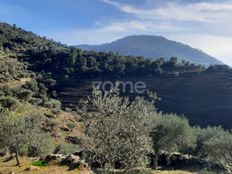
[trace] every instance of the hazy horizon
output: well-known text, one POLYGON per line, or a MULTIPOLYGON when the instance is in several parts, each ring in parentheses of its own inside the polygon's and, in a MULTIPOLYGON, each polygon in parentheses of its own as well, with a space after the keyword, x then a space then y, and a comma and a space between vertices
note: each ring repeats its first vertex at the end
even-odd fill
POLYGON ((199 0, 195 1, 177 0, 172 1, 168 0, 161 1, 143 0, 139 1, 127 0, 88 0, 84 1, 78 0, 72 0, 68 1, 62 0, 21 1, 13 0, 9 1, 3 0, 0 3, 0 21, 15 24, 19 27, 32 31, 42 36, 45 36, 68 45, 91 44, 99 44, 114 41, 129 35, 161 35, 168 39, 183 43, 195 48, 199 49, 227 64, 232 65, 232 52, 231 48, 232 42, 232 32, 231 34, 232 24, 231 20, 232 14, 232 0, 226 0, 221 1, 217 0, 199 0))

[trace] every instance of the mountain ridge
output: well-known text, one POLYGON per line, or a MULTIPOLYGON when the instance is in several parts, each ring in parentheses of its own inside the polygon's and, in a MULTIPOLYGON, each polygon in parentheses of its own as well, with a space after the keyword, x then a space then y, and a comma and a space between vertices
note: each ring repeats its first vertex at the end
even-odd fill
POLYGON ((221 61, 209 55, 201 50, 196 48, 192 48, 192 47, 186 44, 168 39, 162 36, 146 35, 131 35, 114 41, 109 43, 105 43, 97 45, 89 45, 87 44, 77 45, 78 48, 89 51, 105 51, 110 52, 108 51, 116 52, 120 54, 125 56, 129 55, 136 56, 140 56, 149 58, 156 59, 161 57, 167 60, 171 57, 177 57, 181 60, 189 61, 193 63, 200 64, 207 66, 217 64, 223 64, 221 61))

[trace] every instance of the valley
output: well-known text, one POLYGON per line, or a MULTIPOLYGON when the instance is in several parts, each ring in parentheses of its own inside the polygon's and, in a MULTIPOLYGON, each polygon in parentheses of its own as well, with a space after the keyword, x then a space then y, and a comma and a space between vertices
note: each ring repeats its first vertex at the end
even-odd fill
MULTIPOLYGON (((199 125, 205 127, 208 125, 221 125, 226 128, 232 128, 231 118, 232 107, 231 103, 232 95, 232 72, 229 68, 228 70, 217 72, 187 73, 180 74, 179 76, 169 75, 161 75, 149 77, 150 76, 138 76, 124 77, 117 79, 102 78, 88 79, 71 79, 66 82, 61 92, 60 99, 63 107, 76 107, 81 99, 91 95, 92 81, 114 81, 118 80, 123 81, 142 81, 147 85, 147 89, 152 92, 156 92, 161 99, 160 101, 157 101, 156 106, 160 111, 170 113, 176 113, 187 117, 192 125, 199 125)), ((134 98, 137 94, 132 94, 128 92, 124 95, 134 98)), ((144 94, 145 98, 148 95, 144 94)))
POLYGON ((232 104, 232 69, 226 65, 214 65, 215 59, 206 55, 207 59, 206 63, 196 64, 191 61, 172 56, 168 58, 147 58, 139 56, 123 55, 111 52, 86 51, 54 41, 6 23, 0 23, 0 162, 0 173, 8 174, 21 173, 71 173, 105 173, 115 173, 123 174, 129 169, 131 174, 151 174, 156 173, 165 174, 169 173, 178 174, 215 173, 232 173, 232 134, 230 130, 232 126, 232 104), (140 81, 146 85, 145 89, 157 93, 151 98, 145 93, 131 93, 128 86, 125 92, 112 89, 107 92, 103 90, 92 89, 92 83, 97 81, 115 83, 119 81, 135 84, 140 81), (88 98, 88 102, 84 102, 88 98))

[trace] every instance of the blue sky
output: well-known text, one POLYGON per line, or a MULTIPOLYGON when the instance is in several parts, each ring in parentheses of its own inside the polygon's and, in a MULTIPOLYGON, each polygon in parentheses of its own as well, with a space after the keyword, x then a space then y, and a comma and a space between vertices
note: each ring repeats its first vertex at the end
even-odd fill
POLYGON ((198 48, 204 51, 228 64, 232 65, 232 0, 38 0, 0 0, 0 21, 10 23, 44 36, 60 41, 69 45, 86 44, 98 44, 106 42, 110 42, 128 35, 138 35, 142 34, 153 35, 162 35, 170 39, 185 43, 193 47, 198 48))

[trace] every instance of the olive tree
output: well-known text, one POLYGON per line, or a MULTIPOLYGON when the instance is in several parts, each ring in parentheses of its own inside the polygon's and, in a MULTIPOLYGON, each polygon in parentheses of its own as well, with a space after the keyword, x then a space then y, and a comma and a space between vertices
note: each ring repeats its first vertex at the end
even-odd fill
POLYGON ((26 149, 31 155, 35 155, 40 154, 48 150, 50 143, 49 139, 50 140, 48 135, 42 132, 40 128, 41 124, 41 116, 35 113, 33 116, 28 116, 22 117, 18 116, 10 115, 8 111, 1 109, 0 114, 0 149, 8 149, 10 153, 14 153, 16 159, 17 165, 20 165, 19 156, 26 149))
POLYGON ((225 131, 223 128, 219 127, 208 127, 204 129, 196 128, 195 129, 194 133, 195 131, 197 138, 197 145, 195 149, 195 153, 198 157, 219 162, 226 163, 232 163, 232 133, 229 131, 225 131))
POLYGON ((154 129, 152 133, 153 143, 154 152, 153 167, 156 168, 157 166, 158 159, 158 155, 161 150, 168 151, 181 151, 179 152, 186 150, 187 147, 189 147, 193 146, 195 141, 195 136, 194 138, 193 133, 192 128, 191 128, 187 119, 171 114, 170 115, 164 114, 160 114, 156 121, 156 124, 154 129))
POLYGON ((83 116, 86 127, 85 133, 86 137, 82 141, 82 145, 88 162, 98 164, 103 168, 123 168, 127 169, 147 164, 147 154, 152 153, 152 140, 149 136, 154 124, 156 113, 156 111, 152 102, 147 101, 140 97, 138 97, 131 103, 128 98, 120 97, 118 91, 115 91, 111 93, 105 93, 95 90, 89 104, 91 104, 91 112, 84 111, 83 116))

